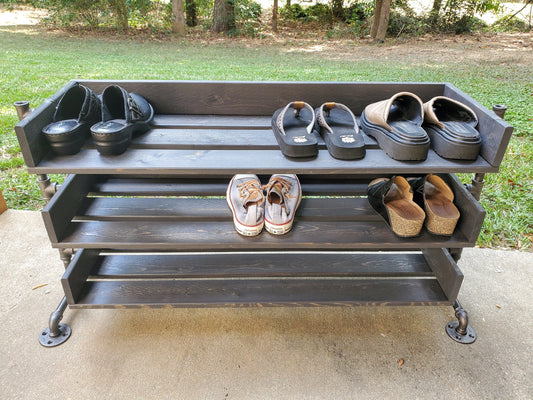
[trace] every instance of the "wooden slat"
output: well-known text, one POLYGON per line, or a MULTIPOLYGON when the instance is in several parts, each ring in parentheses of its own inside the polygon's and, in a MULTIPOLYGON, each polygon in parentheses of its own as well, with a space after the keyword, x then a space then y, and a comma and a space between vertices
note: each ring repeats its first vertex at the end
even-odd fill
POLYGON ((277 279, 192 280, 176 281, 107 281, 87 282, 84 293, 72 308, 153 307, 206 307, 228 306, 241 307, 266 306, 305 306, 336 305, 340 306, 357 305, 446 305, 450 303, 435 279, 360 279, 356 278, 336 279, 277 279))
POLYGON ((389 174, 403 174, 461 172, 491 172, 494 168, 480 157, 475 161, 455 161, 443 159, 430 150, 427 160, 420 162, 405 162, 394 160, 380 150, 367 150, 365 158, 358 160, 339 160, 332 158, 326 150, 319 151, 319 155, 312 160, 302 159, 286 159, 279 150, 234 150, 230 151, 218 150, 175 150, 129 149, 123 154, 116 156, 102 157, 96 150, 84 149, 74 156, 48 157, 42 160, 38 167, 28 169, 32 173, 118 174, 170 174, 218 176, 230 176, 236 173, 270 174, 279 173, 314 174, 334 174, 339 175, 371 172, 376 175, 389 174))
POLYGON ((271 116, 267 115, 248 115, 244 116, 240 115, 198 115, 194 113, 189 114, 179 113, 177 114, 156 114, 152 123, 155 127, 176 128, 205 129, 214 129, 219 130, 225 128, 230 128, 234 130, 271 130, 271 116))
MULTIPOLYGON (((279 145, 270 127, 267 129, 237 129, 231 127, 227 129, 165 129, 155 128, 142 135, 133 138, 130 149, 198 149, 211 150, 215 149, 234 150, 260 149, 263 150, 279 150, 279 145)), ((363 134, 363 138, 367 149, 375 149, 379 148, 375 140, 363 134)), ((326 145, 321 136, 316 134, 319 149, 326 149, 326 145)), ((86 148, 91 148, 95 145, 89 142, 86 148)))
POLYGON ((98 260, 99 250, 81 249, 76 252, 76 253, 66 270, 61 280, 61 281, 68 304, 75 304, 78 300, 80 295, 83 290, 90 272, 98 260))
POLYGON ((456 301, 464 276, 447 250, 443 249, 423 249, 422 251, 428 264, 433 271, 441 287, 449 300, 452 302, 456 301))
POLYGON ((95 184, 89 194, 91 196, 107 196, 111 195, 116 196, 224 196, 226 192, 231 177, 214 179, 204 179, 200 178, 196 179, 170 178, 131 178, 127 177, 121 178, 112 177, 104 180, 95 184))
POLYGON ((144 134, 134 138, 130 148, 145 148, 184 149, 194 149, 203 148, 214 149, 239 150, 253 148, 268 149, 273 150, 280 148, 270 128, 268 130, 232 129, 153 129, 144 134))
MULTIPOLYGON (((75 220, 126 221, 224 221, 232 220, 232 216, 225 199, 203 198, 92 198, 86 199, 75 220)), ((303 198, 296 214, 298 221, 380 221, 381 217, 373 210, 366 198, 303 198)))
POLYGON ((444 90, 444 96, 452 98, 469 106, 477 115, 479 122, 478 129, 481 134, 482 139, 481 156, 490 163, 493 167, 499 167, 502 161, 513 131, 513 127, 490 111, 483 106, 478 102, 451 84, 447 84, 444 90))
MULTIPOLYGON (((225 196, 228 185, 232 175, 222 178, 203 179, 199 178, 192 179, 174 178, 120 178, 112 177, 96 183, 88 195, 95 196, 103 196, 107 195, 122 196, 225 196)), ((349 177, 342 179, 331 177, 329 179, 320 177, 303 175, 299 177, 304 195, 312 196, 317 195, 344 196, 365 195, 370 178, 353 179, 349 177)), ((259 175, 261 182, 268 183, 269 176, 259 175)))
POLYGON ((172 279, 195 278, 292 277, 304 276, 311 277, 369 277, 432 277, 433 273, 422 254, 416 253, 315 253, 266 253, 227 253, 205 254, 118 254, 99 256, 89 280, 100 279, 172 279))
POLYGON ((69 175, 65 180, 59 190, 52 198, 42 211, 43 220, 49 237, 52 242, 57 242, 61 240, 76 212, 79 207, 82 200, 86 196, 91 185, 96 181, 97 177, 89 175, 69 175))
POLYGON ((123 221, 117 222, 95 221, 72 223, 70 232, 66 234, 61 242, 53 243, 53 247, 141 250, 190 251, 271 250, 351 250, 391 248, 395 249, 448 248, 472 246, 473 242, 467 240, 462 233, 456 231, 452 237, 439 237, 423 231, 419 237, 404 239, 397 237, 384 222, 378 221, 353 222, 337 221, 332 222, 316 221, 296 221, 291 231, 287 235, 277 236, 265 232, 255 237, 243 237, 235 232, 232 220, 216 222, 206 221, 201 222, 191 221, 123 221))
POLYGON ((362 82, 239 82, 217 81, 107 81, 87 80, 81 82, 99 93, 111 83, 117 83, 127 90, 141 94, 153 105, 157 114, 186 114, 251 115, 272 115, 275 110, 296 99, 304 100, 314 107, 318 107, 325 102, 332 101, 344 103, 358 116, 366 105, 390 97, 399 92, 406 91, 416 93, 425 101, 435 96, 442 95, 444 90, 444 83, 362 82))

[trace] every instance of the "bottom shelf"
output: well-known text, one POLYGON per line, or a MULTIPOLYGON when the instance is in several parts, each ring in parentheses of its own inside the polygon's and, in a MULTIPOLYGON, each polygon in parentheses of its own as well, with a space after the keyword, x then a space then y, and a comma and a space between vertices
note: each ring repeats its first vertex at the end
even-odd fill
POLYGON ((379 252, 375 253, 347 252, 323 253, 312 252, 300 253, 221 253, 199 254, 190 253, 144 254, 107 254, 85 249, 79 250, 64 274, 62 282, 70 308, 209 307, 236 307, 350 305, 451 305, 455 301, 463 276, 445 249, 433 249, 414 253, 379 252))

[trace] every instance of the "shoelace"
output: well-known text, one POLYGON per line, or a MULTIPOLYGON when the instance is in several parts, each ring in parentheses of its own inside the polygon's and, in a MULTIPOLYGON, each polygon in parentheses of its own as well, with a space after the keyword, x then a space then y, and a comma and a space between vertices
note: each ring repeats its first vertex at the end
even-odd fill
POLYGON ((275 177, 271 183, 267 184, 262 187, 263 190, 267 190, 276 185, 281 186, 281 190, 280 192, 284 194, 287 198, 295 197, 297 196, 290 196, 288 192, 292 186, 292 184, 290 181, 280 177, 275 177))
POLYGON ((258 200, 262 199, 263 197, 262 187, 258 183, 257 181, 253 180, 249 180, 237 185, 239 191, 239 195, 245 202, 253 196, 258 200))

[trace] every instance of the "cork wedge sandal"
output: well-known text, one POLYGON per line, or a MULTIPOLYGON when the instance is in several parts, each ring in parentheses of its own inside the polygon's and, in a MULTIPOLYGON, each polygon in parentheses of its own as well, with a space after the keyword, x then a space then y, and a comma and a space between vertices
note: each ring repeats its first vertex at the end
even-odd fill
POLYGON ((460 212, 454 204, 454 194, 450 187, 437 175, 430 174, 420 178, 413 178, 408 180, 414 194, 414 201, 425 210, 426 216, 425 224, 428 231, 432 234, 446 236, 452 236, 460 216, 460 212))
POLYGON ((409 184, 406 179, 400 176, 396 176, 391 178, 379 178, 371 181, 367 189, 368 200, 371 205, 383 218, 389 225, 394 233, 400 237, 414 237, 419 235, 423 226, 426 215, 423 209, 413 201, 413 193, 409 184))
POLYGON ((288 157, 312 157, 318 155, 317 139, 317 135, 314 129, 316 120, 314 110, 309 104, 302 101, 296 101, 288 103, 286 106, 275 111, 271 120, 272 128, 278 143, 283 154, 288 157))

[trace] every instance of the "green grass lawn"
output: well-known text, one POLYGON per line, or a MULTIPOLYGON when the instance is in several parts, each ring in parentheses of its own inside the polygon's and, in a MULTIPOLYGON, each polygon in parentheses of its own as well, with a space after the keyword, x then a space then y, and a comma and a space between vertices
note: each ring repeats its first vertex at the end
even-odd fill
MULTIPOLYGON (((490 109, 495 103, 506 104, 509 109, 505 119, 516 128, 499 174, 488 174, 481 201, 488 213, 478 242, 481 246, 507 247, 531 250, 533 238, 533 196, 531 192, 533 180, 533 136, 532 99, 533 87, 531 66, 520 58, 520 54, 507 54, 496 63, 494 59, 463 57, 459 48, 447 62, 430 54, 417 57, 416 50, 406 55, 395 51, 395 43, 382 46, 344 43, 336 48, 334 44, 323 50, 320 46, 325 40, 314 43, 292 41, 281 43, 244 40, 230 41, 184 41, 180 40, 152 41, 144 39, 123 38, 107 39, 103 37, 56 34, 37 29, 23 29, 19 27, 0 27, 0 166, 2 177, 0 186, 11 209, 39 209, 43 205, 34 177, 27 174, 13 128, 17 120, 12 104, 18 100, 28 100, 34 108, 72 79, 154 79, 331 81, 432 81, 451 82, 490 109)), ((465 183, 471 177, 463 175, 465 183)))

